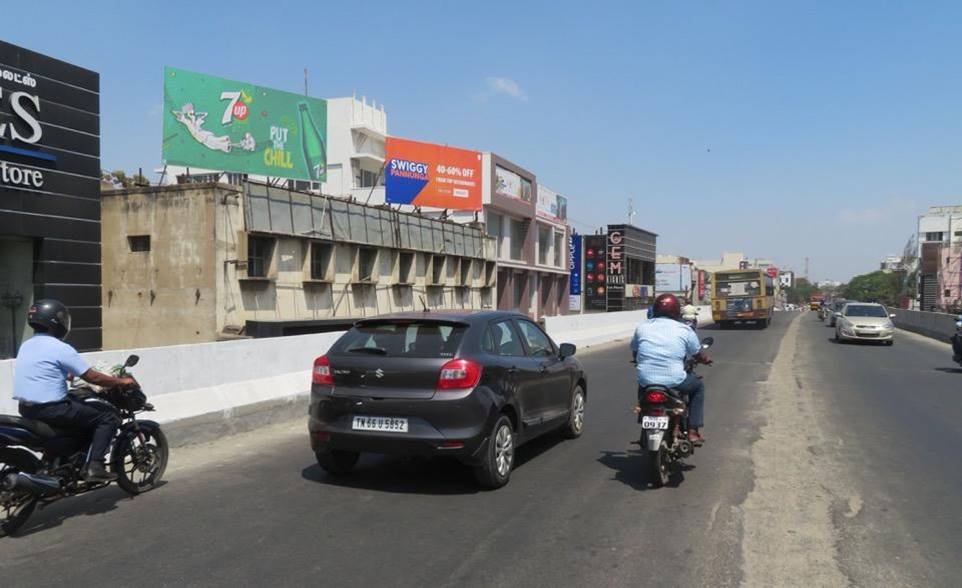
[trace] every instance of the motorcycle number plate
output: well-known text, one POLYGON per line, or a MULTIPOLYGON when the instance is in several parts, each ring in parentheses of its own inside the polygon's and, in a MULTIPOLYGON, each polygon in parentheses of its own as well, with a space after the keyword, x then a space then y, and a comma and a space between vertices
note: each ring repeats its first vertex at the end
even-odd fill
POLYGON ((642 421, 642 428, 644 429, 667 430, 669 425, 669 416, 658 416, 654 417, 648 416, 643 416, 642 421))

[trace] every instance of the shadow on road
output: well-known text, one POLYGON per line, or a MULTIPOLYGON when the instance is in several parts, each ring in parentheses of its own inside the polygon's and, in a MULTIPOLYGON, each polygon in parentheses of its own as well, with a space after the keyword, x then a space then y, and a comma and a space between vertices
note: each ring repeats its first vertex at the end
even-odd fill
MULTIPOLYGON (((88 516, 104 514, 116 509, 118 504, 125 500, 134 500, 132 496, 115 485, 78 496, 69 497, 50 504, 45 507, 38 507, 22 528, 13 537, 24 537, 62 525, 66 520, 79 516, 88 516)), ((167 484, 165 481, 161 481, 155 490, 167 484)))
MULTIPOLYGON (((324 472, 317 463, 302 469, 302 477, 306 480, 322 484, 384 492, 388 493, 449 495, 477 493, 481 491, 474 477, 472 468, 453 458, 440 457, 430 458, 402 458, 373 454, 362 454, 361 458, 351 473, 344 475, 332 475, 324 472)), ((563 439, 559 433, 548 433, 525 444, 516 450, 514 469, 518 470, 531 460, 559 444, 563 439)))
MULTIPOLYGON (((598 462, 615 471, 614 479, 619 481, 636 490, 643 491, 657 489, 652 485, 648 469, 648 457, 644 451, 638 450, 630 450, 626 451, 603 451, 602 456, 598 458, 598 462)), ((685 480, 684 472, 695 469, 694 465, 681 462, 676 462, 669 477, 667 487, 676 488, 685 480)))
POLYGON ((962 368, 942 367, 938 367, 934 370, 945 373, 958 374, 962 374, 962 368))

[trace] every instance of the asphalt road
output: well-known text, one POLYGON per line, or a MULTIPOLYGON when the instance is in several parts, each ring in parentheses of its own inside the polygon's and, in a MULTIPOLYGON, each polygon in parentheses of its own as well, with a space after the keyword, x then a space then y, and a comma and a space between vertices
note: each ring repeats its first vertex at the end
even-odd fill
POLYGON ((768 330, 702 330, 716 338, 714 367, 700 369, 708 384, 706 444, 665 489, 649 489, 643 459, 631 442, 639 436, 633 414, 634 377, 625 342, 578 353, 590 374, 586 434, 571 442, 552 435, 521 448, 510 485, 495 492, 478 492, 468 469, 448 460, 410 461, 365 455, 350 479, 328 479, 314 463, 303 423, 282 425, 175 452, 165 486, 132 500, 115 488, 53 505, 37 513, 18 537, 0 540, 0 574, 4 585, 255 585, 431 585, 620 586, 629 584, 683 586, 761 584, 768 573, 794 578, 797 585, 815 585, 804 576, 788 576, 793 566, 825 560, 839 582, 860 585, 953 585, 962 574, 959 560, 962 483, 958 457, 962 412, 962 374, 941 370, 952 364, 936 344, 905 335, 892 348, 829 343, 830 332, 810 314, 779 316, 768 330), (777 550, 781 536, 787 542, 784 559, 777 550), (778 486, 782 466, 790 484, 778 486))

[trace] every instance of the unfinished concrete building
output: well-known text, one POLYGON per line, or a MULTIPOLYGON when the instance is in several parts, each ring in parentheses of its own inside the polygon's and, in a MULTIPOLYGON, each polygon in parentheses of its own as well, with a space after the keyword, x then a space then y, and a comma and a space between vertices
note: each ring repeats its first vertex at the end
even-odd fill
POLYGON ((493 241, 480 226, 460 224, 252 182, 240 184, 187 184, 104 191, 102 201, 103 295, 104 349, 115 349, 200 342, 243 337, 275 336, 343 329, 358 318, 399 311, 428 309, 492 309, 497 276, 493 241))

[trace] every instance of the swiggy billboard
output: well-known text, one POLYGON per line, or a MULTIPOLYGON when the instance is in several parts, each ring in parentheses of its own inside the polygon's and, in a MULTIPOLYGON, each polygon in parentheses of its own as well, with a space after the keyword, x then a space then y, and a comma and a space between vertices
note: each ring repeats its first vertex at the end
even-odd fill
POLYGON ((478 211, 482 209, 482 158, 479 152, 389 137, 386 142, 385 185, 385 200, 389 203, 449 209, 478 211))

